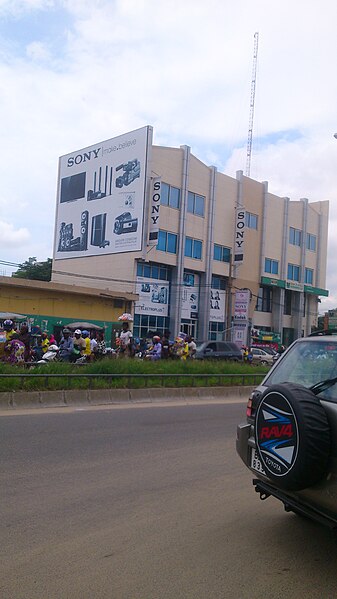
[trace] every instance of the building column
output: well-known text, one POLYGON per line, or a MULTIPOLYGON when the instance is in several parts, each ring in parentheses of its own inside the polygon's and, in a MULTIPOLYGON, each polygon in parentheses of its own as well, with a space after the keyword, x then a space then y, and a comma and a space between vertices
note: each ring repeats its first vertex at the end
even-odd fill
POLYGON ((206 254, 205 263, 205 272, 200 275, 200 294, 199 303, 198 326, 198 335, 200 339, 207 340, 208 338, 208 333, 210 317, 210 296, 212 277, 213 251, 214 229, 215 208, 216 198, 216 179, 217 171, 216 167, 212 166, 210 168, 210 188, 208 208, 207 237, 205 241, 205 250, 206 254))
POLYGON ((182 182, 181 187, 181 202, 179 214, 179 232, 177 258, 177 267, 173 270, 172 275, 170 312, 171 332, 176 337, 180 329, 183 285, 184 263, 185 227, 186 219, 189 172, 190 152, 190 147, 185 145, 181 146, 183 152, 182 182))

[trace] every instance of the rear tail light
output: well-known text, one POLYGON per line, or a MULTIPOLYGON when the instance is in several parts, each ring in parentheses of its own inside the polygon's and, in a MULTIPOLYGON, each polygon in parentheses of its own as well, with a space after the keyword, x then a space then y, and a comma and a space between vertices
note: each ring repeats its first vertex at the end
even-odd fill
POLYGON ((249 399, 247 405, 246 411, 246 415, 247 417, 251 417, 252 415, 252 399, 249 399))

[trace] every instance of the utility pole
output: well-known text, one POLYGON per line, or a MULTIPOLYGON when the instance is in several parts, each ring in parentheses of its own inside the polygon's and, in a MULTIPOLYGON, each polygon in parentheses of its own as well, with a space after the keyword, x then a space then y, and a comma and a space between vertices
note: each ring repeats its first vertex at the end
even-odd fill
POLYGON ((259 33, 255 31, 254 38, 254 46, 253 65, 251 85, 250 106, 249 124, 248 133, 247 147, 246 166, 246 170, 245 175, 249 177, 250 175, 251 156, 252 148, 252 138, 253 132, 254 112, 255 100, 256 80, 257 62, 259 33))
POLYGON ((230 253, 229 270, 226 301, 226 339, 230 341, 232 340, 232 253, 230 253))

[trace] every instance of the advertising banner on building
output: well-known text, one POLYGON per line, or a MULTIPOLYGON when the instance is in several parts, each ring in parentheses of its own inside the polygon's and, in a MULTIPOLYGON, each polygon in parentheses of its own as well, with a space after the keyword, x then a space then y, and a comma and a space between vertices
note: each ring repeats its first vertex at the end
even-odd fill
POLYGON ((143 128, 62 156, 59 161, 59 172, 54 253, 54 258, 59 259, 135 251, 142 250, 143 219, 146 183, 149 127, 143 128))
POLYGON ((244 247, 245 225, 245 209, 241 207, 236 207, 235 212, 235 227, 234 250, 234 261, 233 259, 234 264, 238 264, 243 262, 244 258, 244 247))
POLYGON ((150 225, 149 234, 148 245, 157 245, 158 240, 159 226, 160 203, 161 197, 161 179, 160 177, 152 179, 151 184, 150 207, 150 225))
POLYGON ((199 276, 195 274, 184 273, 184 284, 182 292, 182 299, 181 318, 190 320, 198 318, 199 304, 199 276))
POLYGON ((234 317, 234 321, 248 321, 249 311, 250 294, 250 290, 237 290, 235 293, 234 317))
POLYGON ((247 345, 247 338, 248 328, 246 324, 235 323, 233 327, 233 334, 232 341, 237 344, 239 348, 240 348, 247 345))
POLYGON ((225 303, 226 293, 224 290, 214 289, 210 289, 210 322, 225 322, 225 303))
POLYGON ((136 291, 139 295, 139 299, 135 302, 135 314, 141 314, 161 316, 166 317, 168 316, 169 295, 169 282, 165 280, 151 279, 141 277, 137 277, 136 287, 136 291))

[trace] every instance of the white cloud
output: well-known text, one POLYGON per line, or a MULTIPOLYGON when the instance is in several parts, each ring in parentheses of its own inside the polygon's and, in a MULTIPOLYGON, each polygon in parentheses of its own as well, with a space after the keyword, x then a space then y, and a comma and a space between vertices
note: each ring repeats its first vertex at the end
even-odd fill
POLYGON ((51 8, 54 4, 53 0, 0 0, 0 14, 5 15, 19 16, 23 13, 38 9, 44 9, 51 8))
POLYGON ((29 58, 36 61, 47 61, 51 56, 50 50, 48 48, 45 43, 39 42, 33 42, 28 45, 26 51, 28 59, 29 58))
POLYGON ((0 243, 0 247, 4 253, 7 247, 26 247, 30 239, 30 234, 26 227, 21 227, 17 229, 14 228, 13 224, 0 220, 0 228, 1 232, 0 243))

